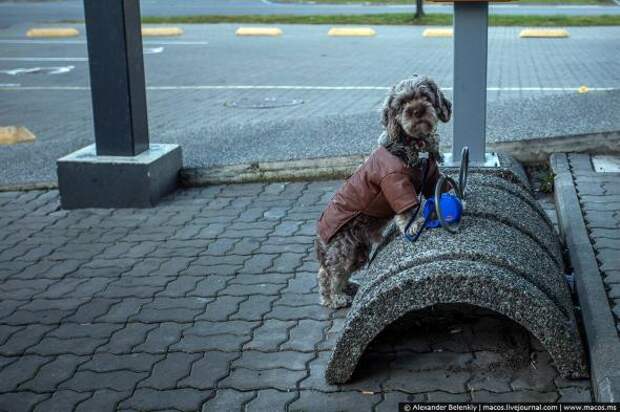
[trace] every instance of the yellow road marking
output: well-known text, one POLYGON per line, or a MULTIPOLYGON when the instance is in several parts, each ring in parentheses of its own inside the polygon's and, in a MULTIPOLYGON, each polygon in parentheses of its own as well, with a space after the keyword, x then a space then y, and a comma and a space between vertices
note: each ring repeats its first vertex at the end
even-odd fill
POLYGON ((10 145, 18 143, 33 142, 37 137, 25 127, 7 126, 9 127, 0 127, 0 145, 10 145))
POLYGON ((533 28, 528 29, 524 29, 520 32, 519 37, 522 38, 565 38, 569 37, 569 32, 564 29, 553 29, 533 28))
POLYGON ((448 38, 453 37, 453 29, 451 28, 428 28, 423 31, 423 37, 431 37, 448 38))
POLYGON ((183 33, 183 29, 176 27, 142 27, 142 36, 148 37, 152 37, 157 36, 159 37, 164 36, 181 36, 183 33))
POLYGON ((236 30, 235 34, 238 36, 281 36, 283 33, 281 29, 274 27, 241 27, 236 30))
POLYGON ((62 37, 74 37, 79 36, 79 30, 72 28, 32 28, 27 31, 26 36, 30 38, 47 38, 51 37, 55 38, 62 37))
POLYGON ((371 37, 377 35, 374 29, 366 27, 352 28, 340 28, 334 27, 329 30, 328 33, 329 36, 340 37, 371 37))
POLYGON ((582 86, 578 88, 577 92, 581 94, 584 94, 589 92, 590 90, 587 86, 583 85, 582 86))

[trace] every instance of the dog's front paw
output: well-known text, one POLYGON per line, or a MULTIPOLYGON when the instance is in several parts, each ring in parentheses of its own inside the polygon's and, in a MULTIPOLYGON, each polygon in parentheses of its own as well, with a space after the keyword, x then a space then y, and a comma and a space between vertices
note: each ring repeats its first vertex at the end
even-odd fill
POLYGON ((422 217, 418 217, 412 224, 409 229, 408 234, 412 236, 416 236, 422 229, 426 220, 422 217))
POLYGON ((348 307, 352 304, 353 298, 353 297, 346 294, 340 294, 338 295, 332 296, 331 302, 328 306, 333 309, 336 309, 348 307))
POLYGON ((319 301, 320 305, 328 307, 331 307, 331 299, 329 299, 321 295, 319 298, 319 301))

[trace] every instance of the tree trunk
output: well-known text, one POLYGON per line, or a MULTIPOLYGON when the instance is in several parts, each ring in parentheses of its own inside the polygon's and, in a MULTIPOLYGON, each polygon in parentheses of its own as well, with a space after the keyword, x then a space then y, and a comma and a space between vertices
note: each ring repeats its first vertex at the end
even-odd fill
POLYGON ((416 0, 416 9, 415 18, 419 18, 424 16, 423 4, 423 0, 416 0))

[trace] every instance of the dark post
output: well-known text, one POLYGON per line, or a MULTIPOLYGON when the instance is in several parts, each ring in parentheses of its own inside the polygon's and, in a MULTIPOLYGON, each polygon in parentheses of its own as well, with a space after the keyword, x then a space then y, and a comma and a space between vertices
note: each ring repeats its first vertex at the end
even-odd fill
POLYGON ((66 209, 87 208, 120 208, 153 207, 163 196, 177 188, 178 173, 182 166, 182 153, 180 145, 149 143, 147 111, 139 0, 84 0, 85 10, 95 136, 95 143, 63 157, 57 161, 57 174, 62 207, 66 209))
POLYGON ((84 0, 90 71, 90 77, 97 155, 134 156, 148 149, 149 143, 143 55, 139 0, 84 0))

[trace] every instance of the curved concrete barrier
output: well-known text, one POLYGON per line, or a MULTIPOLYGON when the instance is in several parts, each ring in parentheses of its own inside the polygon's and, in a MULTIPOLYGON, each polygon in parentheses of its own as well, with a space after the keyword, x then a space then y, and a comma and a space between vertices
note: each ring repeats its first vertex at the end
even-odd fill
POLYGON ((409 312, 440 304, 468 304, 489 309, 506 316, 524 327, 539 340, 552 357, 560 373, 566 377, 587 377, 585 360, 575 320, 572 300, 564 278, 564 269, 559 240, 550 221, 531 194, 522 177, 505 169, 471 171, 467 189, 467 206, 459 233, 455 235, 439 229, 425 231, 414 245, 397 235, 382 249, 365 275, 334 349, 326 371, 326 381, 332 384, 343 383, 349 380, 368 344, 386 327, 409 312))

